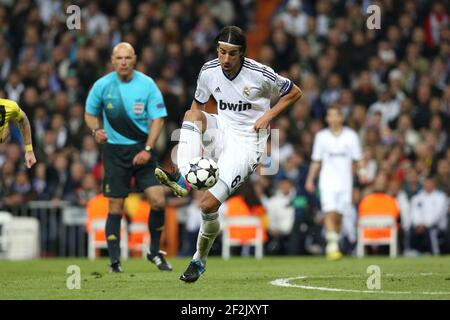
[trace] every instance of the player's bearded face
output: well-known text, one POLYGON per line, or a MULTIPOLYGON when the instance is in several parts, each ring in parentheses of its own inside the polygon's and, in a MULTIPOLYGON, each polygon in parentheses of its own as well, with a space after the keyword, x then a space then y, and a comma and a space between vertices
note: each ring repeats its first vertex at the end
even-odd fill
POLYGON ((241 61, 241 55, 239 47, 231 45, 223 44, 219 44, 218 48, 217 48, 219 60, 220 60, 221 66, 223 70, 229 73, 233 73, 237 71, 239 69, 241 61))

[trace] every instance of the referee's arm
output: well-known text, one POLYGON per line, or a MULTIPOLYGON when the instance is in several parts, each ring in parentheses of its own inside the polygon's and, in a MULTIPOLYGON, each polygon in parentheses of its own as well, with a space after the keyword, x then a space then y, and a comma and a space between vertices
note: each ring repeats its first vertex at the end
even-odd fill
POLYGON ((146 145, 146 146, 150 146, 153 149, 155 146, 158 138, 160 134, 165 122, 164 118, 160 117, 162 118, 157 118, 152 120, 150 125, 149 128, 149 132, 150 132, 147 138, 146 145))
POLYGON ((101 124, 99 119, 98 116, 93 115, 86 112, 85 111, 85 116, 84 116, 86 124, 91 131, 93 136, 97 143, 103 144, 107 141, 107 137, 105 131, 101 128, 101 124))

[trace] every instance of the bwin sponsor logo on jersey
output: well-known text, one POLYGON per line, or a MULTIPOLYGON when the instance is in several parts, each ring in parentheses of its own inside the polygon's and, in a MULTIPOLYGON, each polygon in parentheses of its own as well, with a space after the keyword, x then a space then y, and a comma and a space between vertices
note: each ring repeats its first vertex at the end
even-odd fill
POLYGON ((219 100, 219 109, 222 110, 238 111, 239 112, 248 110, 252 108, 252 105, 249 103, 244 103, 241 101, 240 101, 237 103, 232 103, 226 102, 222 100, 219 100))

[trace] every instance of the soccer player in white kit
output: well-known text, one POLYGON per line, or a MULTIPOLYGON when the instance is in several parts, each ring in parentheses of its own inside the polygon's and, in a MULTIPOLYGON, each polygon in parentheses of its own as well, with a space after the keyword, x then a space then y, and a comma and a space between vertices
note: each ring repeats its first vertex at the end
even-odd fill
POLYGON ((302 94, 301 90, 289 80, 277 74, 270 68, 244 56, 246 48, 246 38, 240 27, 228 26, 221 30, 215 40, 218 58, 204 64, 198 76, 196 92, 190 110, 186 112, 181 129, 177 155, 178 173, 172 174, 158 167, 155 171, 156 177, 164 184, 171 188, 177 196, 187 196, 190 188, 184 178, 189 168, 189 161, 202 154, 202 139, 214 137, 207 149, 215 146, 214 155, 218 153, 219 181, 211 188, 205 192, 201 201, 202 222, 197 241, 197 249, 189 266, 179 279, 186 282, 195 282, 205 270, 206 259, 213 243, 220 230, 220 224, 218 218, 218 208, 255 170, 265 149, 269 124, 275 117, 300 98, 302 94), (208 101, 211 95, 216 99, 218 114, 209 114, 203 111, 204 106, 208 101), (280 98, 271 109, 269 99, 275 95, 280 98))
POLYGON ((326 255, 329 260, 337 260, 341 258, 342 254, 339 249, 339 240, 343 215, 351 205, 352 198, 353 176, 353 161, 357 163, 359 179, 361 183, 366 183, 364 164, 360 142, 356 132, 350 128, 344 126, 344 118, 342 112, 338 106, 332 106, 327 110, 326 121, 328 124, 328 128, 323 129, 317 133, 314 141, 312 159, 305 186, 307 192, 314 192, 315 188, 314 181, 320 170, 319 185, 319 190, 321 206, 322 210, 325 214, 324 222, 326 233, 326 255))

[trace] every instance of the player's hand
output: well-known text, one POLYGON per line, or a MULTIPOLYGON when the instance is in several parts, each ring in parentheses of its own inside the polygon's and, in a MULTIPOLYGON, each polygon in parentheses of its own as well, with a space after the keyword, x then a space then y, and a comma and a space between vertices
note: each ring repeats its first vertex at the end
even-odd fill
POLYGON ((27 151, 29 152, 25 152, 25 164, 28 169, 30 169, 37 161, 36 159, 33 151, 27 151))
POLYGON ((95 131, 95 133, 94 137, 96 142, 100 144, 104 144, 107 140, 107 136, 105 130, 103 129, 99 129, 95 131))
POLYGON ((315 187, 314 183, 310 181, 306 181, 305 186, 306 191, 310 193, 313 193, 315 191, 315 187))
POLYGON ((269 115, 265 114, 259 118, 256 122, 254 126, 254 130, 257 132, 262 129, 268 129, 271 121, 272 119, 269 115))
POLYGON ((140 151, 133 159, 133 165, 136 166, 143 165, 147 163, 148 163, 151 158, 151 154, 148 152, 144 150, 142 151, 140 151))

